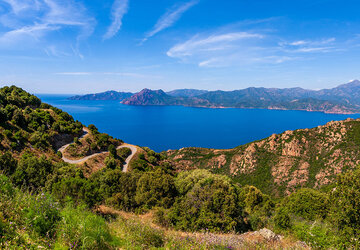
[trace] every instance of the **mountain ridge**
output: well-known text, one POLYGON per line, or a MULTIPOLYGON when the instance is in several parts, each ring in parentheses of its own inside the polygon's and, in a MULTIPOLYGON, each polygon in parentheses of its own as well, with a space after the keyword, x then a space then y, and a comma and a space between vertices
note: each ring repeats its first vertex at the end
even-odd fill
MULTIPOLYGON (((126 105, 135 105, 142 106, 155 105, 162 106, 171 105, 197 107, 212 108, 235 108, 293 110, 298 110, 320 112, 338 114, 349 114, 360 113, 360 81, 354 80, 331 89, 313 90, 304 89, 299 87, 281 89, 277 88, 251 87, 239 90, 227 91, 218 90, 213 91, 190 89, 182 89, 166 92, 162 90, 156 90, 144 89, 136 94, 126 93, 127 96, 122 95, 123 98, 115 99, 126 105)), ((102 92, 104 93, 81 96, 72 97, 71 100, 116 100, 113 98, 105 99, 104 94, 109 92, 102 92)), ((109 94, 113 97, 117 95, 115 93, 109 94)))

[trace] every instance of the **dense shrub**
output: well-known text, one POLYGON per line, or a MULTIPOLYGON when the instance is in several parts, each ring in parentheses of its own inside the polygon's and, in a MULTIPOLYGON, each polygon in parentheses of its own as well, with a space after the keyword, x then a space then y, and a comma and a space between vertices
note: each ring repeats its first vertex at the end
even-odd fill
POLYGON ((2 154, 0 152, 0 172, 6 175, 11 175, 15 172, 17 165, 17 161, 12 157, 11 153, 7 152, 6 152, 2 154))
POLYGON ((174 199, 177 194, 176 188, 174 182, 174 178, 170 175, 165 173, 160 169, 158 169, 154 172, 147 172, 142 175, 137 184, 137 187, 135 199, 138 204, 147 208, 151 208, 155 206, 159 206, 163 207, 168 208, 174 203, 174 199))
POLYGON ((23 186, 36 189, 40 187, 44 187, 48 177, 53 171, 53 164, 43 156, 39 158, 30 154, 25 153, 18 162, 18 166, 12 178, 15 184, 19 186, 25 185, 23 186))
POLYGON ((179 229, 186 230, 196 230, 207 229, 211 231, 217 231, 226 232, 233 231, 242 232, 248 229, 249 225, 244 220, 245 215, 244 210, 239 200, 239 188, 233 184, 228 177, 212 174, 205 170, 197 170, 193 171, 180 173, 176 179, 176 185, 178 189, 184 196, 178 199, 170 210, 168 217, 171 224, 179 229))
POLYGON ((141 175, 137 173, 123 173, 119 174, 121 178, 113 177, 109 176, 112 180, 113 181, 108 181, 106 185, 102 186, 100 192, 102 193, 106 190, 108 190, 105 197, 107 197, 106 202, 116 208, 121 209, 127 211, 133 211, 138 208, 138 204, 135 200, 137 189, 137 183, 141 175), (112 185, 109 183, 114 183, 112 185))
POLYGON ((308 220, 314 220, 318 218, 324 219, 327 215, 329 211, 329 207, 330 207, 328 195, 319 191, 313 189, 303 188, 293 193, 282 202, 282 206, 284 206, 288 211, 288 212, 301 217, 308 220))
POLYGON ((340 232, 342 239, 341 245, 350 246, 354 248, 360 248, 360 170, 358 170, 341 175, 339 177, 334 190, 331 195, 332 211, 333 219, 340 232))
POLYGON ((277 228, 282 230, 287 229, 291 227, 291 222, 290 217, 287 210, 284 208, 279 208, 276 212, 274 218, 274 223, 277 228))
POLYGON ((65 166, 57 168, 51 177, 46 184, 47 190, 51 191, 58 200, 63 203, 70 199, 74 201, 77 204, 84 203, 91 207, 101 201, 102 199, 98 192, 98 185, 94 183, 83 175, 83 172, 78 168, 73 166, 69 166, 65 165, 65 166))

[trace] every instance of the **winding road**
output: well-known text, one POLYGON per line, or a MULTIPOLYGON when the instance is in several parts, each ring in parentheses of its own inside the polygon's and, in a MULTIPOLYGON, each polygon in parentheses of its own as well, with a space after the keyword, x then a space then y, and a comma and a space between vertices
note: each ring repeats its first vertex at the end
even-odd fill
MULTIPOLYGON (((69 143, 71 144, 67 144, 61 147, 58 151, 62 153, 62 160, 65 162, 72 164, 78 164, 88 160, 89 159, 101 154, 106 153, 109 151, 105 151, 93 154, 77 160, 73 160, 69 159, 64 156, 64 153, 67 147, 74 143, 69 143)), ((119 149, 124 148, 128 148, 131 150, 131 154, 129 155, 125 161, 125 163, 123 166, 123 172, 127 172, 128 171, 128 167, 130 162, 135 155, 137 151, 137 147, 133 145, 128 144, 124 144, 116 148, 119 149)), ((83 129, 84 133, 79 139, 79 140, 84 138, 89 135, 89 130, 88 132, 87 128, 85 128, 83 129)))

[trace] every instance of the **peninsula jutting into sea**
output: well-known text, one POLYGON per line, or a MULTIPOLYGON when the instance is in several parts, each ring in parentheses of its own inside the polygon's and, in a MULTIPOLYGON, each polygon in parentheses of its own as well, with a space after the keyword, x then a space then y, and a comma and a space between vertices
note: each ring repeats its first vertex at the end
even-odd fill
POLYGON ((100 93, 75 96, 68 98, 72 100, 117 100, 126 105, 140 105, 144 106, 155 105, 174 105, 195 107, 218 108, 247 108, 268 109, 313 111, 338 114, 352 114, 360 112, 360 81, 354 80, 350 82, 331 89, 314 90, 310 90, 299 88, 280 89, 276 88, 249 88, 241 90, 227 91, 211 91, 191 89, 180 89, 167 92, 160 90, 156 90, 144 89, 137 93, 110 91, 100 93))

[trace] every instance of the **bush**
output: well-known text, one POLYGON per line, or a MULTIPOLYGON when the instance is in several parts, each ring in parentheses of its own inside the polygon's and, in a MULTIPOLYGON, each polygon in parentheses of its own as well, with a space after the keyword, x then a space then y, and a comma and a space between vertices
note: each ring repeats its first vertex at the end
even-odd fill
POLYGON ((137 187, 135 199, 139 205, 149 209, 155 206, 159 206, 163 207, 168 208, 173 204, 175 196, 177 195, 177 191, 174 182, 174 178, 170 175, 165 173, 160 169, 158 169, 154 172, 148 172, 143 174, 137 183, 137 187))
POLYGON ((104 162, 107 168, 115 170, 113 169, 116 169, 117 165, 117 163, 116 161, 113 157, 109 156, 105 158, 104 162))
POLYGON ((112 238, 108 227, 104 219, 92 213, 83 207, 79 207, 75 208, 69 205, 63 209, 61 213, 62 219, 58 226, 57 230, 57 234, 56 247, 62 249, 62 248, 77 249, 110 249, 112 242, 112 238))
POLYGON ((19 186, 24 185, 27 187, 35 188, 36 189, 40 187, 44 187, 49 175, 53 172, 53 166, 51 162, 44 157, 37 158, 37 157, 30 154, 24 154, 18 163, 18 166, 12 178, 15 184, 19 186))
POLYGON ((170 209, 168 217, 171 224, 177 228, 183 230, 192 230, 197 231, 202 229, 206 229, 213 232, 228 232, 232 231, 243 232, 247 230, 249 226, 244 219, 245 216, 244 209, 239 199, 239 188, 231 182, 229 178, 225 176, 212 174, 206 170, 195 170, 193 171, 180 173, 176 179, 176 187, 183 196, 177 200, 172 208, 170 209))
POLYGON ((282 206, 286 207, 286 208, 290 213, 308 220, 314 220, 317 218, 324 219, 327 215, 329 211, 329 200, 328 195, 319 191, 307 188, 303 188, 293 193, 282 202, 282 206))
POLYGON ((338 228, 342 238, 341 246, 345 247, 358 248, 360 247, 360 169, 356 170, 356 171, 347 173, 339 176, 334 190, 331 195, 331 199, 333 220, 338 228))
POLYGON ((291 227, 291 221, 288 213, 286 209, 282 208, 281 208, 277 210, 275 215, 273 219, 274 219, 274 223, 276 227, 282 230, 287 229, 291 227))
POLYGON ((3 153, 5 154, 0 154, 0 170, 3 174, 7 175, 11 175, 15 172, 17 165, 17 161, 12 157, 11 153, 7 152, 3 153))
POLYGON ((116 147, 112 144, 110 144, 108 148, 109 153, 112 158, 117 158, 117 152, 116 147))
POLYGON ((136 193, 137 189, 137 183, 141 175, 134 173, 122 173, 118 170, 115 170, 118 174, 111 176, 110 172, 108 178, 107 176, 106 181, 104 181, 104 185, 101 185, 101 193, 108 189, 106 197, 110 197, 105 201, 110 204, 116 208, 127 211, 133 211, 138 208, 138 204, 135 200, 136 193))

